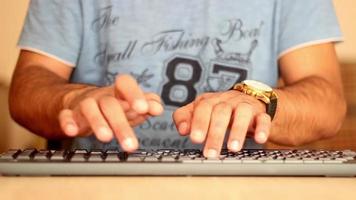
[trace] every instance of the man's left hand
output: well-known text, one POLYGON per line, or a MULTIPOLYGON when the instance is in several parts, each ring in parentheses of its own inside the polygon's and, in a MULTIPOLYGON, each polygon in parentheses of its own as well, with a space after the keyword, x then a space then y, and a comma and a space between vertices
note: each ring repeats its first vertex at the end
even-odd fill
POLYGON ((242 149, 246 135, 251 132, 256 142, 261 144, 266 142, 269 136, 271 127, 271 118, 266 112, 266 107, 264 103, 251 96, 245 94, 234 90, 230 91, 210 93, 206 93, 199 96, 191 103, 176 110, 173 115, 173 118, 179 133, 183 136, 189 135, 193 143, 205 143, 204 151, 203 152, 205 157, 212 158, 217 158, 220 154, 226 132, 230 128, 230 134, 228 140, 227 146, 230 151, 236 152, 242 149))

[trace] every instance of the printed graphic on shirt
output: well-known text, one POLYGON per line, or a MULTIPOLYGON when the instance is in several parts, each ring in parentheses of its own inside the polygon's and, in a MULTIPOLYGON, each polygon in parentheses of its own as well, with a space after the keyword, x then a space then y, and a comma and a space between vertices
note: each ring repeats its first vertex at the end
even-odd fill
MULTIPOLYGON (((106 79, 106 84, 109 85, 113 83, 117 74, 122 73, 132 74, 143 89, 155 92, 160 95, 165 106, 165 113, 160 117, 150 118, 143 124, 137 127, 135 131, 139 136, 141 148, 166 148, 170 146, 176 148, 186 148, 192 145, 189 140, 178 135, 172 117, 172 111, 191 102, 200 94, 207 92, 227 91, 236 83, 247 79, 253 68, 253 61, 252 57, 258 46, 262 28, 264 24, 263 20, 255 27, 247 28, 243 19, 227 19, 220 22, 217 26, 214 34, 206 33, 202 35, 179 26, 174 29, 161 30, 144 37, 134 38, 127 41, 120 41, 120 44, 104 41, 103 49, 97 53, 94 59, 100 66, 107 66, 106 79), (148 61, 137 67, 135 62, 140 59, 148 61)), ((92 28, 98 31, 107 31, 111 33, 119 34, 121 32, 110 30, 120 24, 121 17, 113 15, 111 7, 105 7, 102 15, 93 21, 92 28)), ((112 35, 109 37, 117 37, 112 35)))
MULTIPOLYGON (((252 62, 251 57, 258 46, 258 40, 261 33, 261 29, 264 24, 262 20, 259 26, 248 30, 244 30, 244 23, 242 19, 232 19, 221 22, 222 31, 216 36, 196 36, 185 29, 164 30, 152 35, 150 41, 143 41, 138 39, 127 41, 125 45, 119 48, 110 49, 108 44, 104 45, 104 49, 96 54, 94 60, 101 66, 110 66, 124 61, 133 60, 140 56, 153 57, 160 53, 165 53, 169 52, 168 58, 160 57, 165 65, 161 67, 167 71, 162 73, 165 82, 160 88, 166 93, 168 88, 173 87, 172 82, 176 81, 176 85, 185 86, 189 84, 193 85, 204 81, 207 83, 201 88, 195 88, 198 92, 191 90, 187 90, 193 94, 210 91, 217 91, 227 89, 235 83, 244 79, 248 76, 247 72, 252 69, 252 62), (196 50, 191 54, 186 54, 185 51, 196 50)), ((120 18, 111 16, 111 7, 107 7, 105 15, 101 16, 92 23, 96 30, 99 30, 116 25, 120 18)), ((148 81, 156 81, 156 73, 150 73, 149 66, 139 72, 135 69, 129 73, 138 79, 139 83, 144 82, 143 86, 148 88, 152 86, 148 81)), ((120 72, 120 67, 107 69, 106 85, 112 84, 116 75, 120 72)), ((191 99, 190 95, 186 99, 191 99)), ((179 96, 172 94, 172 96, 179 96)))

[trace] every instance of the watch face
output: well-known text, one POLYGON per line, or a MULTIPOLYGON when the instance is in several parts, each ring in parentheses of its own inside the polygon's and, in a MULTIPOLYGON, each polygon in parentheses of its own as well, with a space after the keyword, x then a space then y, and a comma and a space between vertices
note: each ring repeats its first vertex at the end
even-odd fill
POLYGON ((258 90, 269 92, 272 92, 272 88, 269 86, 263 83, 253 80, 247 80, 243 81, 243 83, 250 87, 254 88, 258 90))

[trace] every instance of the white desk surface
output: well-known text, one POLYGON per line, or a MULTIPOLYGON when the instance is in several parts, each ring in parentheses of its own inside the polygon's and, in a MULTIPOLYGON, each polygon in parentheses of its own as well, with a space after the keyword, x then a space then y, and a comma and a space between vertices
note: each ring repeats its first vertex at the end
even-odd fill
POLYGON ((207 177, 119 177, 0 177, 0 200, 15 199, 21 200, 32 199, 58 199, 62 200, 73 199, 128 199, 132 200, 137 199, 165 199, 172 200, 177 199, 181 200, 196 199, 217 199, 228 200, 271 199, 275 200, 279 199, 288 200, 298 199, 307 200, 314 200, 318 199, 329 200, 356 199, 356 178, 312 177, 207 177))

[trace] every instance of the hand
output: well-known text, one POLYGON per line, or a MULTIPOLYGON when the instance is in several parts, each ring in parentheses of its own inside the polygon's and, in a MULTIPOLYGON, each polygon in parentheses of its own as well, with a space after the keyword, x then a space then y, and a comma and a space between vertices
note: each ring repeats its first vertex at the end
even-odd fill
POLYGON ((267 140, 270 132, 271 124, 271 120, 269 115, 265 113, 266 108, 264 104, 255 98, 235 90, 230 90, 232 91, 213 93, 207 93, 200 96, 194 101, 187 105, 176 110, 173 115, 173 118, 178 130, 181 135, 185 136, 190 134, 190 139, 195 143, 201 143, 205 142, 204 152, 204 156, 209 157, 216 158, 219 154, 221 150, 227 129, 230 128, 230 134, 228 140, 228 150, 235 152, 241 150, 246 136, 248 132, 254 133, 254 138, 257 143, 265 143, 267 140))
POLYGON ((163 111, 160 98, 158 95, 151 93, 144 93, 140 88, 135 79, 128 75, 121 75, 116 78, 115 85, 101 88, 90 88, 71 100, 69 104, 69 109, 65 109, 60 112, 59 119, 60 126, 65 134, 72 137, 79 136, 87 136, 93 133, 101 142, 108 142, 112 140, 114 136, 117 138, 122 148, 126 151, 135 151, 138 147, 138 141, 133 131, 132 127, 142 123, 150 116, 155 116, 160 115, 163 111))

